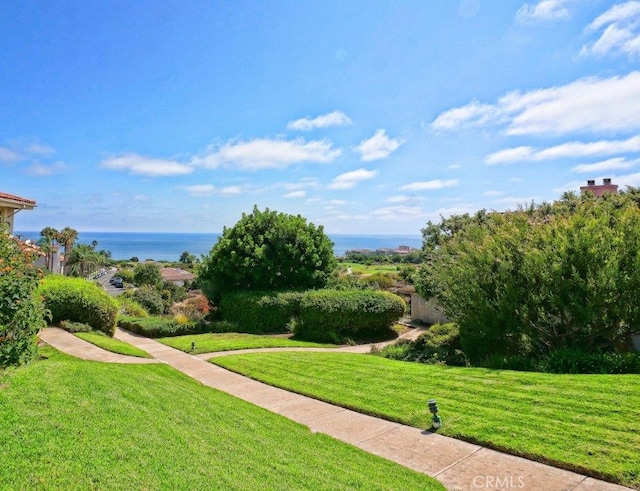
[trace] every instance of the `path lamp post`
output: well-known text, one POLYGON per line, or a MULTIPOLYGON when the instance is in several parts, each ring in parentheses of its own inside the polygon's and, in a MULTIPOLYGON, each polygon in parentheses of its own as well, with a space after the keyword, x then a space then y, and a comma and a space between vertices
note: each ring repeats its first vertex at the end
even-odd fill
POLYGON ((437 403, 435 399, 432 399, 428 401, 429 411, 433 414, 432 421, 432 427, 435 429, 439 429, 442 425, 442 420, 438 415, 438 408, 437 403))

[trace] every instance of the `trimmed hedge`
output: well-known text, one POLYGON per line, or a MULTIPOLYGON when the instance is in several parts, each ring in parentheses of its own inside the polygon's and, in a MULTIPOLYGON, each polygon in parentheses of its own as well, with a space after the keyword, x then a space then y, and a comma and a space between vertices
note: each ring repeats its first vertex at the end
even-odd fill
POLYGON ((279 333, 286 332, 291 321, 297 315, 301 298, 305 294, 298 292, 239 292, 226 295, 222 298, 220 306, 222 319, 237 324, 239 332, 258 333, 279 333))
POLYGON ((118 325, 127 330, 147 337, 154 338, 174 336, 207 332, 205 327, 199 323, 191 322, 184 323, 178 322, 174 317, 161 317, 157 316, 143 317, 137 317, 123 316, 118 320, 118 325))
POLYGON ((74 278, 57 275, 51 275, 46 277, 38 289, 38 293, 42 296, 45 308, 51 312, 51 322, 56 325, 63 321, 70 321, 88 324, 94 329, 111 336, 115 333, 118 310, 118 305, 107 293, 96 284, 81 278, 74 278))
POLYGON ((169 337, 193 334, 212 333, 238 332, 237 326, 233 323, 224 321, 214 322, 181 322, 175 318, 171 317, 161 317, 157 316, 143 317, 121 316, 117 323, 120 327, 129 331, 135 333, 152 338, 169 337))
POLYGON ((398 319, 404 314, 406 306, 404 301, 397 295, 381 291, 351 290, 320 290, 306 292, 300 302, 299 315, 293 331, 297 338, 322 342, 342 343, 346 341, 374 336, 389 330, 398 319))

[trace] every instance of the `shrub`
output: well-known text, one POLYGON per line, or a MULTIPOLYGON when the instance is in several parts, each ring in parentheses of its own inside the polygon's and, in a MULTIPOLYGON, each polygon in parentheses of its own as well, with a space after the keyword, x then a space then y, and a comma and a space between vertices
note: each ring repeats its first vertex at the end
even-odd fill
POLYGON ((461 346, 458 326, 454 323, 446 323, 432 325, 428 330, 419 336, 415 341, 403 340, 382 349, 379 354, 388 358, 407 361, 414 361, 431 364, 444 364, 452 366, 466 366, 468 362, 461 346))
POLYGON ((324 342, 340 343, 355 339, 362 339, 378 336, 385 332, 391 333, 391 327, 404 313, 406 305, 401 298, 391 293, 379 291, 350 291, 320 290, 306 292, 301 298, 299 316, 294 333, 298 338, 324 342))
POLYGON ((269 333, 286 332, 288 324, 297 314, 301 298, 303 294, 298 292, 240 292, 224 295, 220 307, 222 318, 227 321, 235 323, 239 328, 241 332, 260 333, 269 333))
POLYGON ((201 322, 205 320, 211 309, 207 297, 201 294, 192 294, 183 301, 175 304, 169 310, 174 316, 179 314, 185 316, 192 321, 201 322))
POLYGON ((222 235, 198 269, 198 277, 207 296, 217 305, 223 296, 229 293, 241 291, 287 291, 323 287, 333 273, 336 263, 331 240, 325 234, 322 226, 317 227, 299 215, 295 216, 268 210, 261 211, 255 206, 251 215, 243 214, 241 219, 231 228, 225 228, 222 235))
POLYGON ((80 278, 73 278, 56 275, 51 275, 44 280, 38 291, 42 295, 45 307, 51 312, 51 320, 53 324, 68 320, 90 325, 93 329, 101 331, 110 336, 115 332, 118 309, 117 303, 107 293, 94 283, 80 278))
POLYGON ((137 289, 133 294, 133 299, 148 311, 148 313, 154 315, 163 314, 165 307, 161 293, 154 288, 146 285, 137 289))
POLYGON ((151 262, 144 262, 146 263, 137 264, 134 269, 134 283, 137 285, 155 285, 163 280, 160 270, 159 266, 155 263, 151 262))
POLYGON ((133 298, 127 294, 124 294, 114 298, 119 306, 121 314, 134 317, 145 317, 149 316, 148 311, 133 298))
POLYGON ((373 288, 382 290, 386 290, 392 287, 396 280, 396 275, 392 274, 384 273, 376 273, 371 275, 362 277, 362 280, 364 283, 369 285, 373 288))
POLYGON ((573 349, 563 349, 552 352, 545 361, 544 366, 545 371, 556 373, 589 374, 622 374, 627 373, 640 374, 640 354, 634 353, 615 353, 611 352, 601 353, 586 353, 573 349))
POLYGON ((39 329, 45 325, 43 307, 35 294, 39 281, 38 271, 33 267, 33 258, 29 252, 22 249, 21 243, 9 237, 0 219, 0 367, 25 363, 34 357, 37 352, 37 343, 36 336, 39 329))
POLYGON ((134 273, 132 269, 130 268, 126 268, 124 269, 120 269, 113 275, 119 277, 123 280, 124 283, 134 283, 134 273))
POLYGON ((93 330, 90 325, 79 322, 75 322, 67 320, 60 322, 60 327, 65 330, 71 333, 82 332, 92 332, 93 330))
POLYGON ((161 317, 155 316, 138 318, 134 317, 122 316, 118 321, 119 326, 127 330, 147 337, 154 338, 174 336, 207 332, 205 325, 193 322, 181 323, 171 317, 161 317))

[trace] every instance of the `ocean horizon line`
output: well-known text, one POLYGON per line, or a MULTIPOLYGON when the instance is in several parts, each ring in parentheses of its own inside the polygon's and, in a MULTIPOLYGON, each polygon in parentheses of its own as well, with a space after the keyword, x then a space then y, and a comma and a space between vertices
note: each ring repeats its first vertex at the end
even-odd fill
MULTIPOLYGON (((97 249, 109 251, 113 260, 124 260, 136 257, 140 260, 151 259, 161 261, 178 261, 183 251, 198 256, 207 255, 223 233, 209 232, 112 232, 78 231, 77 243, 90 245, 93 241, 97 242, 97 249)), ((417 249, 422 248, 422 236, 415 234, 335 234, 325 233, 334 244, 334 255, 338 257, 343 256, 348 250, 365 249, 373 250, 384 249, 394 249, 404 245, 417 249)), ((38 241, 41 237, 39 231, 14 231, 14 234, 33 241, 38 241)))

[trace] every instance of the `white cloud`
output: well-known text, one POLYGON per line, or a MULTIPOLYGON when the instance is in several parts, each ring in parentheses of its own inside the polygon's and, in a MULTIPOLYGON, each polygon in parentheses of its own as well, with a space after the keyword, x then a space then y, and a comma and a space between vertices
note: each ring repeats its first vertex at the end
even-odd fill
POLYGON ((297 190, 299 191, 292 191, 282 196, 285 198, 304 198, 306 195, 306 191, 302 190, 297 190))
POLYGON ((140 194, 133 196, 133 198, 134 201, 145 202, 151 201, 151 198, 147 195, 140 194))
POLYGON ((486 157, 485 161, 488 165, 492 165, 504 163, 508 163, 516 161, 528 160, 534 152, 533 148, 529 146, 518 147, 505 149, 496 152, 486 157))
POLYGON ((9 163, 13 163, 40 157, 45 158, 50 157, 56 153, 54 148, 47 145, 37 143, 33 143, 27 146, 19 144, 15 146, 18 148, 0 147, 0 162, 9 163))
POLYGON ((294 130, 306 131, 318 128, 324 128, 332 126, 343 126, 351 124, 350 118, 342 112, 337 110, 330 113, 318 116, 315 118, 306 117, 292 121, 287 124, 287 129, 294 130))
POLYGON ((571 170, 578 173, 592 173, 622 169, 620 170, 632 168, 640 163, 640 159, 630 161, 621 157, 614 158, 603 161, 590 164, 581 164, 574 167, 571 170))
POLYGON ((640 54, 640 1, 627 1, 627 2, 615 5, 595 19, 587 28, 588 32, 602 31, 599 38, 592 43, 585 45, 581 50, 581 55, 587 55, 602 56, 610 54, 623 54, 632 56, 640 54))
POLYGON ((179 188, 186 190, 190 196, 197 197, 204 197, 211 196, 215 194, 226 195, 233 195, 238 194, 242 192, 242 188, 239 186, 231 186, 219 188, 211 184, 200 184, 196 185, 182 186, 179 188))
POLYGON ((27 170, 26 169, 27 174, 38 177, 45 177, 62 172, 63 172, 67 169, 67 165, 61 161, 57 161, 50 164, 44 164, 38 161, 34 161, 27 170))
POLYGON ((391 207, 385 207, 372 211, 372 215, 379 219, 387 221, 406 221, 413 220, 417 218, 422 218, 425 216, 424 212, 420 207, 414 206, 413 207, 407 206, 395 206, 391 207))
POLYGON ((440 114, 431 125, 435 130, 453 130, 461 128, 489 125, 504 125, 506 133, 512 135, 543 134, 560 135, 573 132, 608 132, 637 130, 640 126, 640 72, 632 72, 625 76, 616 76, 604 79, 592 77, 578 80, 567 85, 529 91, 524 93, 512 92, 501 97, 496 104, 484 104, 474 101, 465 106, 450 109, 440 114))
POLYGON ((20 161, 24 159, 24 156, 20 153, 16 151, 6 147, 0 147, 0 162, 8 163, 12 163, 20 161))
POLYGON ((325 140, 307 141, 300 139, 291 140, 271 139, 255 139, 250 141, 230 142, 225 144, 216 149, 211 149, 205 155, 193 158, 191 163, 209 168, 227 167, 242 170, 282 169, 294 164, 305 162, 324 163, 333 161, 342 154, 341 149, 335 149, 331 142, 325 140))
POLYGON ((213 195, 216 190, 215 186, 210 184, 201 184, 197 185, 185 186, 181 188, 184 189, 192 196, 197 197, 202 197, 209 196, 213 195))
POLYGON ((100 164, 105 169, 128 171, 133 174, 153 177, 183 175, 193 172, 193 168, 188 165, 172 160, 157 159, 143 156, 132 153, 109 157, 100 164))
POLYGON ((243 188, 240 186, 227 186, 219 189, 219 193, 223 195, 235 195, 240 194, 243 192, 243 188))
POLYGON ((437 179, 435 180, 414 182, 410 184, 400 187, 401 190, 415 191, 423 191, 434 190, 451 187, 456 187, 459 183, 458 179, 443 180, 437 179))
POLYGON ((30 155, 35 155, 45 157, 47 157, 55 154, 55 149, 47 145, 40 144, 34 143, 25 148, 25 152, 30 155))
POLYGON ((481 195, 489 197, 494 196, 500 196, 504 194, 504 191, 490 190, 488 190, 481 195))
POLYGON ((361 161, 371 161, 386 158, 404 143, 401 139, 393 139, 388 137, 384 129, 378 129, 371 138, 363 141, 353 149, 360 154, 361 161))
POLYGON ((568 17, 570 13, 567 8, 568 0, 540 0, 537 4, 533 5, 525 4, 519 9, 516 15, 516 20, 521 23, 554 20, 568 17))
POLYGON ((517 147, 496 152, 486 157, 485 161, 488 165, 505 164, 522 161, 540 161, 564 158, 576 158, 594 156, 601 156, 614 155, 624 153, 633 153, 640 152, 640 134, 625 140, 603 140, 585 143, 583 142, 569 142, 544 149, 536 149, 532 147, 517 147))
POLYGON ((377 176, 378 172, 376 171, 370 171, 362 168, 357 170, 344 173, 336 177, 329 186, 330 189, 349 189, 363 181, 371 179, 377 176))
POLYGON ((405 203, 413 201, 420 199, 420 198, 414 196, 404 195, 395 195, 397 196, 392 196, 386 199, 385 202, 390 203, 405 203))
POLYGON ((450 109, 440 114, 431 125, 435 130, 454 130, 461 126, 480 126, 485 124, 494 123, 500 118, 499 109, 495 106, 488 104, 482 104, 475 100, 464 106, 450 109))

